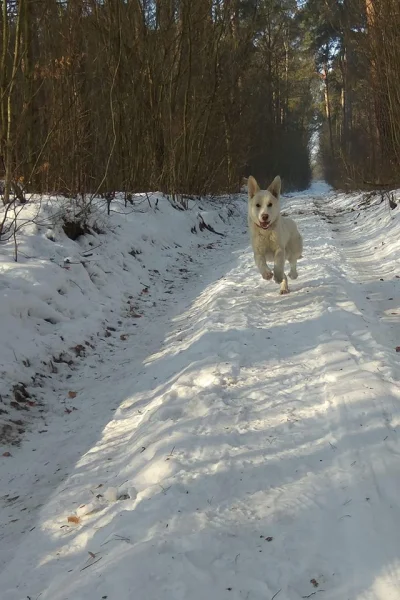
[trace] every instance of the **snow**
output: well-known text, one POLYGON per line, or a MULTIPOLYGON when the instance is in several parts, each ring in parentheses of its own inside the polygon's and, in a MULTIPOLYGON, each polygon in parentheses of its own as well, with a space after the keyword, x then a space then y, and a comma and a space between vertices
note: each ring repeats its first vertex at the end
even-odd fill
MULTIPOLYGON (((128 315, 133 319, 139 319, 143 311, 153 304, 157 292, 157 304, 168 305, 174 284, 176 278, 184 278, 193 254, 205 243, 215 242, 220 236, 198 227, 205 222, 217 231, 227 228, 232 206, 228 198, 219 202, 192 203, 191 210, 184 212, 176 210, 165 197, 154 194, 147 200, 146 196, 136 195, 133 206, 125 208, 121 200, 114 203, 113 213, 109 219, 104 213, 105 206, 95 205, 93 221, 96 229, 107 233, 92 233, 73 242, 66 236, 60 224, 60 215, 67 212, 68 201, 58 198, 31 198, 29 204, 19 213, 18 262, 14 262, 15 252, 13 239, 1 245, 0 264, 0 318, 2 325, 2 343, 0 347, 0 397, 6 397, 17 382, 35 386, 35 402, 39 407, 43 400, 41 390, 44 378, 57 381, 64 364, 76 359, 76 354, 86 354, 98 340, 110 334, 109 328, 120 328, 118 321, 128 315)), ((8 427, 22 416, 7 403, 7 416, 3 419, 8 427)), ((129 324, 131 329, 136 326, 135 322, 129 324)), ((53 402, 51 410, 58 410, 53 402)))
POLYGON ((199 223, 198 206, 184 213, 172 209, 166 199, 159 198, 158 211, 148 208, 144 214, 112 215, 113 232, 93 237, 93 245, 103 242, 96 252, 95 282, 81 262, 91 236, 74 243, 57 233, 53 243, 35 228, 25 230, 21 251, 33 258, 12 265, 12 244, 2 277, 3 289, 14 301, 2 304, 12 324, 3 338, 18 356, 28 356, 32 367, 23 367, 6 354, 8 383, 37 368, 45 357, 89 338, 93 348, 41 381, 42 387, 26 387, 40 399, 45 425, 32 424, 21 446, 2 446, 13 456, 1 458, 0 582, 1 600, 118 600, 129 598, 148 600, 271 600, 295 600, 308 597, 330 600, 399 600, 400 559, 397 523, 400 519, 399 360, 400 268, 399 207, 393 210, 377 196, 367 202, 362 194, 335 194, 320 182, 306 192, 283 198, 283 211, 295 218, 304 237, 304 258, 299 264, 299 279, 291 284, 291 295, 279 296, 278 287, 259 278, 248 244, 243 195, 228 203, 201 201, 204 220, 225 237, 204 230, 192 235, 191 226, 199 223), (62 267, 67 255, 79 258, 69 272, 62 267), (137 320, 126 307, 129 294, 135 311, 143 315, 137 320), (54 291, 61 285, 66 292, 60 301, 54 291), (128 253, 133 246, 143 253, 133 258, 128 253), (55 324, 40 321, 47 315, 54 316, 55 324), (26 294, 18 305, 18 290, 26 294))

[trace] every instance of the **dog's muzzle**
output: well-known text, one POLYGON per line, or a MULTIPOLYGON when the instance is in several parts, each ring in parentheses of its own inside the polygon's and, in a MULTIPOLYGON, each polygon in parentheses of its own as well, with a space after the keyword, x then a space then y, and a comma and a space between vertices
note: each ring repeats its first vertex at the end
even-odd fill
POLYGON ((269 228, 271 224, 268 220, 268 222, 264 221, 261 221, 256 225, 260 228, 264 230, 270 229, 269 228))

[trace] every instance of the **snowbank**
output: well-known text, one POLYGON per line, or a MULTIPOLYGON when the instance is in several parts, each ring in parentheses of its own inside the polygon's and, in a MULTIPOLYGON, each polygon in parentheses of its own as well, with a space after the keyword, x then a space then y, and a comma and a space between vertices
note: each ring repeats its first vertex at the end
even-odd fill
MULTIPOLYGON (((107 335, 123 315, 137 320, 146 309, 148 287, 161 292, 183 267, 183 257, 194 254, 199 244, 213 241, 226 233, 233 215, 237 216, 241 201, 234 204, 228 198, 191 202, 188 211, 177 210, 162 194, 138 195, 133 196, 132 203, 125 207, 122 196, 113 201, 111 214, 107 217, 105 201, 96 200, 89 222, 90 231, 73 242, 65 233, 61 224, 71 218, 71 200, 53 197, 32 197, 26 206, 18 208, 17 259, 14 238, 0 244, 0 311, 1 333, 0 358, 0 418, 20 421, 20 411, 30 410, 40 404, 40 394, 32 392, 32 387, 42 387, 44 378, 52 378, 60 368, 71 368, 75 360, 90 351, 98 338, 107 335), (19 382, 25 386, 15 387, 19 382)), ((7 427, 9 438, 14 433, 7 427)))

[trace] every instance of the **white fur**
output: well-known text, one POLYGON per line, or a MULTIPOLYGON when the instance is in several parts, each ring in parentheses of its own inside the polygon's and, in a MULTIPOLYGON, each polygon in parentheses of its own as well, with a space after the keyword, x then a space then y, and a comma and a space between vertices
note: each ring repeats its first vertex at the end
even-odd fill
POLYGON ((302 237, 298 230, 295 222, 291 218, 280 216, 280 202, 281 180, 279 176, 275 178, 267 190, 260 190, 255 178, 250 176, 248 180, 248 222, 255 263, 262 277, 267 280, 273 277, 275 282, 280 284, 280 293, 285 294, 289 292, 288 282, 284 269, 286 259, 289 263, 291 268, 288 274, 291 279, 297 279, 297 260, 302 257, 303 243, 302 237), (274 265, 273 272, 268 268, 267 261, 273 261, 274 265))

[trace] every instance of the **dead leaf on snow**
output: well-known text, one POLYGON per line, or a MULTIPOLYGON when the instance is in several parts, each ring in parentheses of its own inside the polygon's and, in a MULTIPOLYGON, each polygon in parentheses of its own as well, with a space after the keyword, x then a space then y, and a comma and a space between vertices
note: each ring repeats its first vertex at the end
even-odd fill
POLYGON ((67 521, 71 523, 78 524, 80 523, 80 518, 74 515, 67 517, 67 521))

